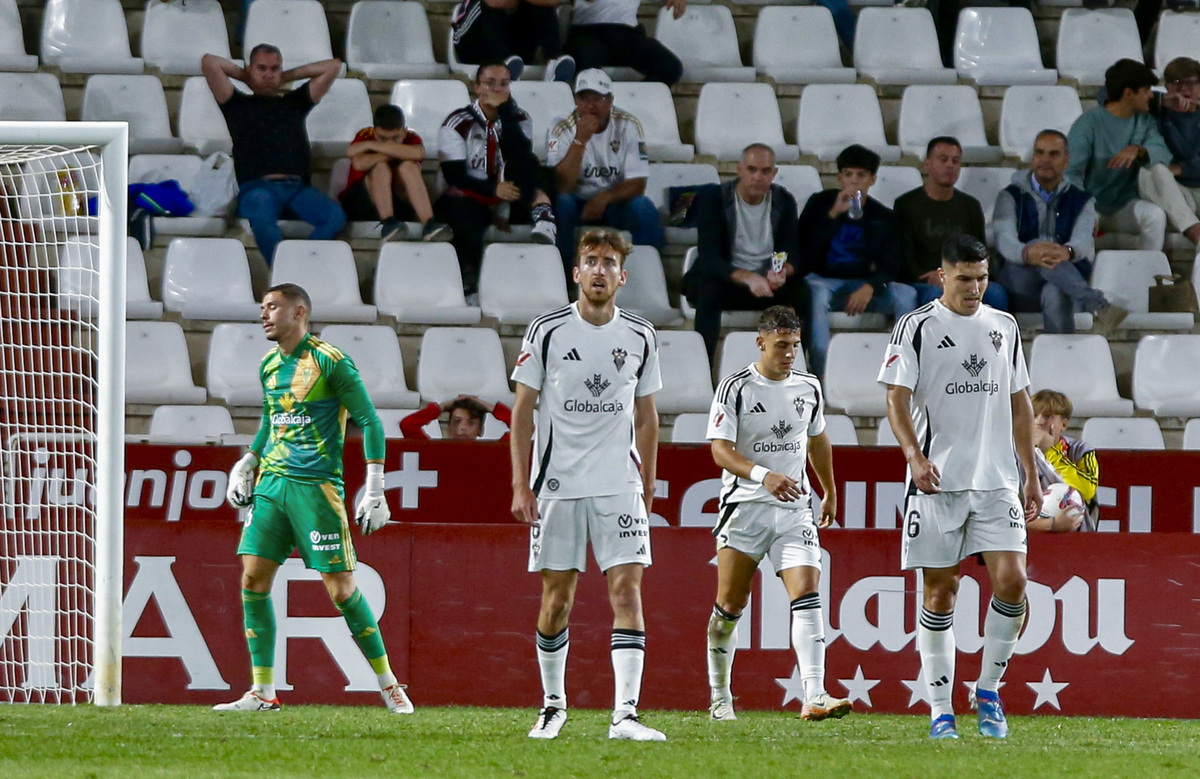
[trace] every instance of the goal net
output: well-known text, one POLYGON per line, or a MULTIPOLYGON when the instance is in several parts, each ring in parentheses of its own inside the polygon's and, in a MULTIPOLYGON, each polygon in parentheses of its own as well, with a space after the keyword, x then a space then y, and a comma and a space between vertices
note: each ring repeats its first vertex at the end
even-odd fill
POLYGON ((126 125, 107 123, 0 123, 0 702, 120 703, 120 630, 124 408, 125 186, 127 155, 126 125))

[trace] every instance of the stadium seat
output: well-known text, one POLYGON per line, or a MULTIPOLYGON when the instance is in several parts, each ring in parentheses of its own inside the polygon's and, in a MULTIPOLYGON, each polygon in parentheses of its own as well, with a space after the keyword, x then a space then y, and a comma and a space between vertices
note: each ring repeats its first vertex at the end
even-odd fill
POLYGON ((1154 66, 1160 74, 1171 60, 1181 56, 1200 58, 1200 15, 1186 11, 1182 12, 1166 10, 1160 14, 1154 48, 1154 66))
POLYGON ((1139 409, 1152 411, 1156 417, 1188 417, 1200 415, 1200 335, 1188 334, 1148 335, 1139 340, 1135 354, 1132 380, 1134 401, 1139 409))
POLYGON ((752 62, 756 70, 779 84, 854 83, 857 76, 855 69, 843 66, 834 24, 829 10, 820 6, 769 6, 763 8, 758 15, 753 36, 752 62))
POLYGON ((284 71, 314 62, 327 60, 333 57, 330 34, 323 4, 317 0, 254 0, 247 8, 243 44, 243 50, 247 52, 260 43, 273 44, 281 50, 284 71))
POLYGON ((987 244, 991 247, 994 243, 992 222, 995 202, 1002 189, 1010 184, 1017 169, 1005 167, 962 167, 956 188, 975 198, 980 202, 985 218, 987 244))
MULTIPOLYGON (((723 328, 752 329, 756 327, 758 319, 761 315, 761 311, 723 311, 721 322, 723 328)), ((686 274, 698 257, 698 248, 692 245, 685 254, 682 269, 682 274, 686 274)), ((695 310, 691 305, 684 294, 680 294, 680 300, 681 310, 686 320, 693 320, 695 316, 695 310)))
MULTIPOLYGON (((389 439, 400 439, 404 438, 400 425, 401 421, 418 409, 395 409, 377 408, 376 410, 384 429, 385 437, 389 439)), ((442 429, 438 420, 433 420, 425 425, 422 429, 431 440, 442 440, 442 429)))
POLYGON ((691 412, 677 415, 672 426, 671 437, 672 443, 681 444, 708 444, 709 441, 706 436, 708 424, 708 413, 691 412))
POLYGON ((249 265, 245 248, 240 240, 229 238, 175 238, 168 245, 164 262, 162 280, 162 300, 168 311, 179 313, 185 320, 259 321, 262 308, 253 293, 249 265))
POLYGON ((15 0, 0 0, 0 71, 12 72, 17 71, 30 72, 38 70, 38 57, 26 53, 23 30, 19 12, 15 0))
POLYGON ((360 71, 369 79, 395 80, 405 78, 445 78, 448 74, 448 67, 435 61, 430 26, 424 7, 420 2, 404 2, 397 0, 360 0, 351 7, 346 36, 346 62, 349 68, 360 71))
POLYGON ((899 443, 893 429, 887 416, 885 415, 880 417, 877 424, 875 445, 883 447, 898 447, 899 443))
POLYGON ((193 441, 209 439, 217 439, 225 435, 235 435, 235 430, 231 415, 226 407, 209 405, 161 405, 153 412, 149 425, 148 435, 152 437, 172 439, 178 441, 193 441))
POLYGON ((86 121, 123 121, 129 123, 129 154, 154 153, 170 154, 182 151, 183 143, 172 135, 164 89, 158 77, 151 75, 93 75, 88 78, 83 93, 81 120, 86 121))
POLYGON ((326 95, 307 116, 306 126, 311 148, 316 157, 341 158, 345 156, 347 148, 359 130, 373 125, 373 114, 366 84, 358 79, 346 78, 335 81, 326 95))
POLYGON ((1104 250, 1097 253, 1092 279, 1092 286, 1104 292, 1110 302, 1123 306, 1131 312, 1121 325, 1121 329, 1190 330, 1194 324, 1193 313, 1148 313, 1149 288, 1156 285, 1155 275, 1172 275, 1170 264, 1163 252, 1139 250, 1104 250))
POLYGON ((1076 417, 1102 416, 1132 416, 1134 402, 1119 396, 1115 371, 1108 340, 1099 334, 1040 334, 1033 341, 1029 364, 1031 394, 1043 389, 1049 389, 1064 393, 1072 402, 1076 417))
POLYGON ((1200 450, 1200 418, 1195 418, 1188 421, 1185 426, 1182 438, 1182 449, 1190 451, 1200 450))
POLYGON ((1042 129, 1056 129, 1066 134, 1074 122, 1083 113, 1078 93, 1075 88, 1067 86, 1012 86, 1005 91, 1001 107, 999 137, 1001 148, 1006 156, 1019 158, 1023 163, 1029 163, 1032 158, 1032 148, 1037 135, 1042 129))
POLYGON ((826 426, 825 432, 829 439, 831 444, 835 446, 859 446, 856 428, 852 419, 846 415, 836 414, 825 414, 826 426))
POLYGON ((828 352, 825 385, 827 396, 827 407, 840 409, 850 416, 863 416, 880 417, 886 414, 886 389, 877 382, 880 365, 890 338, 888 333, 834 333, 831 339, 828 352))
MULTIPOLYGON (((199 76, 187 78, 181 91, 178 115, 178 134, 186 148, 203 156, 219 151, 229 154, 232 150, 232 140, 223 115, 204 77, 199 76)), ((233 81, 235 88, 248 94, 249 88, 240 81, 233 81)))
POLYGON ((797 125, 797 139, 801 153, 815 155, 823 161, 832 161, 846 147, 855 143, 863 145, 878 153, 885 162, 900 161, 901 148, 887 144, 881 110, 874 88, 865 84, 816 84, 805 87, 801 96, 797 125))
MULTIPOLYGON (((61 309, 75 312, 81 317, 90 319, 96 317, 99 279, 97 272, 99 247, 87 239, 69 238, 59 251, 57 273, 58 304, 61 309)), ((163 304, 151 299, 148 288, 145 260, 140 245, 130 236, 127 240, 126 263, 126 318, 131 319, 158 319, 162 316, 163 304)))
MULTIPOLYGON (((721 343, 716 378, 718 383, 733 373, 744 369, 747 365, 757 362, 761 355, 761 351, 757 344, 758 333, 753 330, 737 330, 726 333, 721 343)), ((802 355, 798 369, 803 369, 802 355)))
POLYGON ((1020 7, 966 7, 959 13, 954 44, 954 63, 959 76, 974 80, 977 85, 1052 85, 1057 83, 1057 72, 1043 66, 1037 32, 1032 14, 1028 9, 1020 7))
POLYGON ((898 136, 901 149, 924 160, 928 140, 938 136, 953 136, 962 144, 962 159, 964 163, 993 163, 1001 160, 1003 153, 999 147, 988 145, 980 101, 975 89, 968 85, 936 86, 915 85, 906 88, 901 101, 898 136))
POLYGON ((512 403, 514 394, 509 387, 503 351, 498 333, 490 328, 431 327, 426 330, 422 338, 418 361, 417 378, 418 390, 425 401, 441 403, 463 394, 473 395, 494 402, 512 403))
MULTIPOLYGON (((172 180, 177 181, 186 194, 190 190, 195 176, 203 163, 200 157, 187 154, 143 154, 130 157, 128 177, 129 183, 156 183, 172 180)), ((226 227, 226 219, 222 216, 201 215, 194 211, 187 217, 159 216, 154 217, 154 228, 159 235, 201 236, 222 236, 226 227)))
POLYGON ((17 187, 17 210, 21 218, 34 222, 49 240, 51 230, 59 236, 88 232, 89 224, 84 221, 86 205, 84 194, 99 191, 99 157, 90 151, 81 149, 41 157, 35 156, 20 165, 19 175, 14 169, 10 176, 19 180, 17 187), (76 193, 74 197, 63 191, 63 182, 69 179, 76 193))
POLYGON ((452 112, 467 105, 471 102, 466 85, 457 80, 401 80, 396 82, 392 89, 389 102, 399 106, 404 112, 408 128, 416 132, 424 140, 426 159, 437 159, 439 129, 446 118, 452 112))
POLYGON ((732 12, 728 7, 719 5, 694 5, 676 20, 673 9, 664 7, 659 10, 654 37, 679 57, 683 64, 682 81, 707 84, 713 82, 753 82, 756 76, 754 68, 744 66, 742 62, 732 12))
POLYGON ((511 84, 512 99, 531 116, 532 122, 532 144, 534 152, 541 161, 546 159, 548 134, 556 120, 569 115, 576 108, 571 88, 567 83, 539 81, 516 81, 511 84))
POLYGON ((1157 420, 1150 418, 1124 418, 1092 417, 1087 420, 1082 427, 1080 439, 1097 449, 1140 450, 1165 450, 1165 443, 1157 420))
POLYGON ((478 325, 481 315, 480 308, 465 304, 461 273, 453 245, 448 243, 390 242, 381 246, 375 278, 374 299, 380 313, 394 318, 401 324, 462 325, 478 325))
POLYGON ((1094 86, 1104 85, 1104 71, 1118 60, 1125 58, 1143 62, 1142 46, 1134 13, 1130 8, 1106 8, 1091 10, 1072 8, 1063 12, 1059 24, 1056 51, 1056 67, 1062 77, 1074 79, 1081 85, 1094 86))
MULTIPOLYGON (((479 66, 475 64, 462 63, 457 59, 453 39, 453 29, 446 24, 446 49, 448 66, 452 77, 457 76, 465 77, 468 81, 473 82, 479 66)), ((537 81, 544 80, 545 66, 526 62, 522 76, 524 80, 537 81)), ((460 4, 455 4, 450 12, 449 19, 457 16, 460 4)), ((606 68, 613 80, 617 80, 618 76, 613 75, 613 68, 606 68)), ((562 41, 566 39, 566 31, 562 30, 562 41)), ((563 5, 560 9, 570 10, 569 5, 563 5)), ((623 75, 619 78, 628 78, 623 75)))
POLYGON ((657 410, 663 414, 676 414, 690 412, 707 413, 711 405, 714 391, 710 366, 703 340, 699 333, 691 330, 665 330, 658 333, 660 366, 663 388, 655 395, 657 410))
POLYGON ((660 213, 661 220, 666 226, 664 231, 667 242, 675 244, 696 244, 697 232, 696 228, 677 225, 672 220, 670 189, 677 187, 697 187, 710 184, 720 184, 720 178, 717 170, 714 166, 706 164, 671 163, 651 163, 644 194, 657 206, 660 213))
POLYGON ((125 389, 127 403, 144 404, 202 404, 208 399, 205 389, 194 385, 187 345, 182 327, 177 322, 128 322, 126 328, 126 366, 125 389))
POLYGON ((479 276, 479 300, 483 315, 496 318, 502 324, 526 325, 535 317, 547 311, 568 304, 568 297, 561 256, 555 247, 531 244, 491 244, 485 250, 479 276))
POLYGON ((42 23, 40 47, 42 63, 58 67, 63 73, 112 73, 137 74, 143 71, 143 59, 132 57, 124 9, 120 0, 46 0, 42 13, 42 23))
POLYGON ((870 188, 869 196, 877 200, 888 208, 892 208, 897 197, 909 191, 923 186, 923 178, 919 169, 907 166, 881 166, 876 175, 876 183, 870 188))
POLYGON ((798 211, 802 211, 808 199, 814 194, 824 189, 819 173, 816 168, 809 165, 777 165, 777 172, 773 183, 781 186, 789 192, 796 199, 798 211))
POLYGON ((618 306, 648 320, 658 327, 671 327, 684 322, 679 310, 670 305, 666 279, 662 260, 657 250, 651 246, 635 246, 633 251, 626 259, 624 267, 628 274, 626 284, 618 289, 616 300, 618 306))
POLYGON ((377 307, 362 302, 356 265, 350 245, 342 241, 283 240, 278 246, 271 271, 271 285, 289 282, 298 284, 307 290, 313 302, 312 321, 327 322, 374 323, 377 317, 377 307))
POLYGON ((191 76, 202 75, 200 64, 203 54, 210 53, 227 59, 231 58, 228 31, 223 10, 217 0, 190 0, 177 3, 148 2, 144 13, 140 44, 142 57, 147 65, 158 68, 163 74, 191 76))
POLYGON ((260 364, 269 351, 275 348, 275 344, 267 339, 260 324, 223 323, 216 326, 210 335, 208 356, 206 363, 206 382, 209 394, 224 401, 226 405, 240 407, 261 407, 263 402, 263 391, 260 375, 260 364))
POLYGON ((928 9, 896 6, 887 8, 864 8, 858 14, 854 43, 853 60, 858 73, 882 85, 911 84, 954 84, 958 78, 954 69, 943 67, 933 18, 928 9))
POLYGON ((52 73, 0 73, 0 121, 65 121, 66 117, 64 99, 58 79, 52 73))
POLYGON ((126 237, 126 315, 128 319, 160 319, 163 312, 163 303, 151 299, 148 286, 146 263, 140 244, 132 237, 126 237))
POLYGON ((358 369, 368 394, 375 406, 385 408, 411 408, 420 404, 420 396, 416 392, 409 390, 406 383, 401 349, 395 331, 386 326, 364 325, 328 325, 321 330, 319 338, 341 350, 351 358, 358 369))
POLYGON ((690 162, 694 157, 694 147, 690 144, 683 144, 680 139, 678 119, 669 87, 659 82, 618 82, 613 84, 614 105, 636 117, 642 126, 650 160, 658 162, 690 162))
POLYGON ((782 128, 782 120, 773 88, 767 84, 746 84, 706 83, 701 89, 697 109, 695 127, 696 148, 699 153, 711 155, 722 161, 739 161, 745 145, 756 142, 768 144, 776 151, 776 162, 794 162, 798 156, 797 147, 786 143, 782 128))

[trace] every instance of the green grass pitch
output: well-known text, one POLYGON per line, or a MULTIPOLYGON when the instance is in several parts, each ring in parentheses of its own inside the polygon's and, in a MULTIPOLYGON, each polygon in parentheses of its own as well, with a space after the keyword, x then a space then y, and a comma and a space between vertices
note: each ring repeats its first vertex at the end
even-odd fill
POLYGON ((170 776, 331 777, 424 776, 497 777, 706 777, 873 776, 890 777, 959 776, 1043 776, 1200 776, 1200 721, 1044 717, 1012 717, 1010 739, 1001 743, 979 737, 971 714, 959 715, 959 742, 929 742, 927 717, 855 714, 837 722, 807 723, 791 712, 745 712, 734 723, 711 723, 706 712, 643 712, 644 721, 668 733, 667 743, 608 742, 606 711, 573 710, 560 738, 552 742, 531 741, 524 736, 536 717, 534 709, 419 708, 414 716, 391 716, 381 707, 286 706, 280 713, 220 714, 195 706, 128 706, 106 710, 93 706, 13 705, 0 708, 0 777, 170 776))

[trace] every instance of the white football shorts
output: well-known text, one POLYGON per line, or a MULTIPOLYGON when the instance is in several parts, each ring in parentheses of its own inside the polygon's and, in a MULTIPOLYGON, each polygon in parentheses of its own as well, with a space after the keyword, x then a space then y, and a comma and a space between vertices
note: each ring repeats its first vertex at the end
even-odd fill
POLYGON ((717 550, 728 547, 759 561, 765 556, 769 557, 776 573, 793 567, 806 566, 821 571, 822 565, 818 531, 811 508, 806 505, 802 508, 789 508, 765 502, 749 501, 724 507, 715 533, 717 550))
POLYGON ((614 495, 573 499, 538 500, 539 524, 530 528, 528 571, 533 572, 544 570, 575 570, 586 571, 587 547, 590 538, 594 559, 602 572, 622 564, 639 564, 648 567, 652 562, 649 525, 643 497, 639 492, 614 495))
POLYGON ((1023 509, 1017 492, 1010 490, 991 490, 987 491, 961 491, 932 494, 919 493, 908 496, 905 506, 902 542, 902 569, 909 570, 920 568, 951 568, 973 554, 991 551, 1027 552, 1027 532, 1023 509))

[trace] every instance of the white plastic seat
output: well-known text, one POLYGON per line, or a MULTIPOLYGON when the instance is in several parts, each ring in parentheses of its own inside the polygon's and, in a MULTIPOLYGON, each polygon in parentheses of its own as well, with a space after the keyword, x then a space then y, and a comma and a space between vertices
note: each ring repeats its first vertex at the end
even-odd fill
POLYGON ((128 319, 160 319, 164 308, 162 303, 151 299, 149 291, 146 265, 144 255, 140 245, 134 237, 127 237, 126 245, 126 315, 128 319))
POLYGON ((836 333, 832 335, 827 356, 825 383, 828 407, 840 409, 850 416, 883 417, 886 413, 886 388, 877 382, 877 377, 890 337, 889 333, 836 333))
POLYGON ((289 282, 299 284, 308 292, 313 304, 312 321, 374 323, 377 317, 377 307, 362 303, 356 264, 349 244, 342 241, 283 240, 277 247, 271 273, 271 285, 289 282))
MULTIPOLYGON (((400 427, 401 421, 419 409, 397 409, 377 408, 376 410, 383 426, 385 437, 389 439, 401 439, 405 437, 400 427)), ((430 439, 439 440, 443 438, 441 426, 439 420, 433 420, 421 428, 430 439)))
POLYGON ((798 158, 797 147, 786 143, 782 128, 782 120, 773 88, 767 84, 746 84, 706 83, 701 89, 696 115, 695 130, 696 149, 699 153, 712 155, 723 161, 739 161, 745 146, 755 142, 767 144, 775 150, 777 162, 791 162, 798 158))
POLYGON ((187 238, 174 238, 168 245, 162 274, 162 299, 168 311, 179 313, 184 319, 230 321, 259 321, 262 309, 253 294, 248 260, 244 245, 239 240, 224 238, 187 238))
POLYGON ((327 60, 333 57, 330 34, 323 4, 317 0, 255 0, 249 5, 245 23, 243 50, 248 53, 259 43, 269 43, 281 49, 283 69, 287 70, 310 63, 327 60))
POLYGON ((38 70, 38 57, 26 53, 22 23, 15 0, 0 0, 0 71, 14 72, 13 71, 31 72, 38 70))
POLYGON ((819 173, 815 167, 807 165, 783 165, 777 166, 777 172, 773 183, 781 186, 794 196, 796 200, 798 211, 802 211, 809 198, 814 194, 824 189, 819 173))
POLYGON ((467 306, 464 298, 461 272, 453 246, 449 243, 389 242, 381 246, 375 277, 374 299, 380 313, 393 317, 400 323, 447 325, 471 325, 480 323, 481 311, 477 306, 467 306))
MULTIPOLYGON (((185 147, 204 157, 218 151, 228 153, 232 152, 232 139, 223 115, 204 77, 198 76, 187 78, 181 91, 178 115, 178 134, 185 147)), ((250 89, 240 82, 234 81, 234 86, 245 93, 250 89)))
POLYGON ((182 150, 182 142, 172 134, 164 90, 158 77, 151 75, 94 75, 89 77, 84 88, 81 118, 85 121, 123 121, 128 123, 130 154, 149 153, 175 153, 182 150))
POLYGON ((441 403, 463 394, 473 395, 494 402, 502 402, 511 405, 514 394, 509 387, 503 351, 498 333, 489 328, 432 327, 426 330, 422 338, 418 362, 417 377, 418 390, 425 401, 441 403))
POLYGON ((897 162, 901 156, 900 147, 887 144, 880 106, 874 88, 865 84, 814 84, 805 87, 801 96, 797 124, 797 139, 801 153, 815 155, 823 161, 832 161, 845 147, 857 143, 873 150, 886 162, 897 162))
POLYGON ((826 427, 825 432, 829 439, 831 444, 835 446, 859 446, 856 428, 851 418, 841 414, 826 414, 826 427))
POLYGON ((958 78, 954 69, 943 67, 936 32, 931 14, 927 8, 898 8, 864 8, 858 13, 854 43, 853 59, 855 67, 860 74, 869 77, 879 84, 954 84, 958 78))
POLYGON ((880 166, 876 176, 876 183, 869 189, 869 196, 877 200, 888 208, 892 208, 897 197, 907 192, 922 186, 923 180, 921 173, 917 168, 906 166, 880 166))
MULTIPOLYGON (((761 351, 757 344, 758 332, 751 330, 738 330, 727 333, 721 343, 716 378, 718 383, 726 377, 745 368, 750 364, 758 361, 761 356, 761 351)), ((800 363, 796 368, 803 369, 802 353, 800 363)))
POLYGON ((684 321, 678 309, 670 305, 663 262, 657 250, 651 246, 635 246, 633 251, 626 259, 624 267, 628 274, 626 284, 618 289, 616 300, 618 306, 648 320, 658 327, 666 327, 678 325, 684 321))
POLYGON ((202 75, 200 61, 204 54, 211 53, 227 59, 231 58, 228 31, 223 10, 217 0, 188 0, 187 3, 147 2, 143 19, 140 48, 142 56, 147 65, 158 68, 163 74, 193 76, 202 75))
POLYGON ((153 412, 149 425, 148 435, 152 437, 173 439, 181 441, 193 441, 209 439, 218 439, 222 436, 236 434, 231 415, 226 407, 207 405, 161 405, 153 412))
POLYGON ((663 388, 655 395, 657 411, 664 414, 676 414, 689 412, 706 413, 710 408, 714 391, 709 362, 703 339, 699 333, 691 330, 667 330, 659 332, 659 357, 663 388))
POLYGON ((1043 389, 1050 389, 1064 393, 1071 400, 1076 416, 1130 416, 1133 412, 1133 402, 1120 396, 1117 389, 1115 369, 1107 339, 1097 334, 1040 334, 1033 341, 1029 364, 1031 394, 1043 389))
POLYGON ((955 36, 954 51, 954 63, 959 76, 972 79, 979 85, 1051 85, 1057 83, 1057 72, 1043 66, 1037 33, 1032 14, 1028 9, 1019 7, 971 7, 960 10, 955 36))
MULTIPOLYGON (((473 83, 478 70, 479 65, 460 62, 457 58, 453 39, 454 29, 447 24, 446 35, 446 51, 448 67, 452 77, 461 76, 473 83)), ((538 81, 543 79, 545 74, 545 66, 526 62, 522 76, 524 80, 538 81)), ((605 68, 611 79, 616 80, 620 78, 636 78, 636 73, 630 69, 618 69, 634 72, 634 76, 618 75, 613 74, 614 68, 605 68)), ((457 16, 461 3, 456 3, 450 11, 450 18, 457 16)), ((562 41, 566 39, 567 32, 560 23, 562 41)), ((570 5, 561 5, 560 11, 565 9, 569 15, 570 5)))
POLYGON ((658 207, 661 221, 665 224, 664 235, 667 242, 675 244, 696 244, 697 229, 670 225, 670 207, 669 190, 673 187, 687 187, 721 183, 717 169, 713 166, 706 164, 672 163, 651 163, 644 194, 658 207))
MULTIPOLYGON (((129 183, 157 183, 169 180, 177 181, 186 194, 190 191, 193 181, 203 162, 199 156, 185 154, 143 154, 130 157, 128 177, 129 183)), ((222 216, 200 215, 195 211, 187 217, 165 216, 156 216, 154 222, 155 229, 159 235, 199 236, 214 237, 222 235, 226 227, 226 219, 222 216)))
POLYGON ((1085 422, 1081 431, 1081 440, 1097 449, 1140 450, 1165 450, 1165 443, 1157 420, 1150 418, 1122 418, 1092 417, 1085 422))
POLYGON ((358 131, 373 124, 373 113, 366 83, 357 79, 346 78, 336 80, 322 100, 316 105, 306 118, 306 128, 312 150, 317 156, 336 158, 344 157, 348 146, 358 131))
POLYGON ((120 0, 46 0, 43 10, 40 46, 41 59, 44 64, 56 66, 65 73, 142 73, 143 60, 132 57, 124 9, 120 0))
POLYGON ((710 442, 706 436, 708 424, 708 413, 691 412, 677 415, 672 426, 671 437, 672 443, 681 444, 706 444, 710 442))
MULTIPOLYGON (((89 240, 70 238, 63 245, 58 255, 57 283, 58 303, 62 309, 73 311, 83 318, 94 318, 97 314, 99 288, 98 265, 98 247, 89 240)), ((140 245, 130 236, 127 240, 126 269, 126 319, 158 319, 162 317, 163 303, 151 299, 148 288, 147 275, 144 257, 140 245)))
POLYGON ((561 256, 554 246, 528 244, 491 244, 485 250, 480 271, 479 286, 479 300, 483 315, 496 318, 502 324, 525 324, 546 311, 568 304, 568 297, 561 256))
POLYGON ((1182 450, 1193 451, 1200 450, 1200 418, 1188 420, 1185 426, 1182 438, 1182 450))
POLYGON ((902 97, 899 120, 899 143, 903 151, 924 158, 928 141, 936 136, 953 136, 962 144, 962 158, 965 163, 986 163, 997 162, 1004 156, 1000 148, 988 144, 981 105, 975 88, 965 85, 943 86, 918 86, 907 87, 902 97))
POLYGON ((840 83, 854 83, 857 76, 855 69, 843 66, 832 16, 828 9, 820 6, 767 6, 759 12, 754 30, 752 59, 755 70, 781 84, 840 83))
POLYGON ((883 447, 898 447, 899 443, 887 415, 880 417, 877 424, 875 445, 883 447))
POLYGON ((58 79, 52 73, 0 73, 0 121, 65 121, 66 117, 64 99, 58 79))
POLYGON ((468 105, 471 101, 465 84, 456 80, 399 80, 393 87, 389 102, 398 106, 404 111, 407 127, 417 133, 423 140, 427 159, 437 159, 439 130, 448 115, 452 112, 468 105))
POLYGON ((8 179, 16 194, 16 211, 20 218, 35 224, 48 236, 52 230, 60 237, 89 232, 89 224, 84 213, 80 209, 86 207, 82 195, 86 192, 98 192, 100 187, 100 168, 98 155, 80 146, 75 150, 52 155, 34 156, 20 165, 20 174, 10 173, 8 179), (79 197, 64 197, 63 184, 68 179, 79 197))
POLYGON ((125 389, 127 403, 180 404, 203 404, 207 398, 205 388, 194 385, 186 340, 182 327, 176 322, 128 322, 126 329, 126 366, 125 389))
POLYGON ((614 105, 636 117, 642 126, 649 158, 654 161, 671 162, 690 162, 694 157, 694 146, 681 142, 678 119, 669 87, 660 82, 618 82, 613 84, 614 105))
POLYGON ((1045 129, 1056 129, 1066 134, 1074 122, 1083 113, 1077 90, 1068 86, 1013 86, 1006 89, 1001 108, 999 138, 1001 148, 1006 156, 1018 158, 1026 164, 1032 159, 1032 148, 1038 133, 1045 129))
POLYGON ((439 78, 448 76, 448 67, 435 61, 429 22, 423 5, 418 2, 404 2, 397 0, 360 0, 352 6, 348 22, 346 42, 346 62, 349 68, 361 71, 367 78, 393 80, 404 78, 439 78))
POLYGON ((983 210, 985 219, 986 241, 989 246, 994 245, 993 227, 992 223, 995 202, 1001 191, 1012 182, 1016 169, 1005 167, 962 167, 956 188, 978 200, 983 210))
MULTIPOLYGON (((756 327, 758 319, 761 315, 761 311, 749 311, 727 310, 722 312, 721 324, 723 328, 752 329, 756 327)), ((691 246, 685 254, 681 273, 685 275, 695 262, 698 256, 698 250, 697 246, 691 246)), ((680 303, 682 313, 687 320, 693 320, 695 316, 695 310, 685 296, 681 294, 680 303)))
POLYGON ((1143 62, 1142 45, 1133 11, 1129 8, 1108 8, 1089 10, 1072 8, 1063 12, 1059 24, 1056 48, 1056 66, 1061 76, 1074 79, 1082 85, 1095 86, 1103 85, 1105 70, 1119 59, 1130 59, 1143 62))
POLYGON ((511 83, 511 92, 513 100, 530 115, 532 122, 532 149, 541 161, 546 159, 548 134, 556 120, 570 114, 576 108, 571 88, 567 83, 539 81, 516 81, 511 83))
POLYGON ((1170 263, 1162 252, 1142 250, 1104 250, 1097 253, 1091 282, 1092 286, 1103 291, 1110 302, 1123 306, 1132 313, 1119 326, 1123 329, 1190 330, 1194 324, 1193 313, 1148 313, 1149 288, 1156 284, 1155 275, 1171 275, 1170 263))
POLYGON ((1181 12, 1164 10, 1159 17, 1154 49, 1154 66, 1160 73, 1172 59, 1182 56, 1200 58, 1200 16, 1192 12, 1181 12))
POLYGON ((216 326, 210 335, 208 356, 206 363, 206 382, 209 394, 224 401, 228 406, 247 407, 261 407, 263 400, 263 391, 260 375, 260 366, 263 358, 276 345, 266 338, 261 325, 244 323, 223 323, 216 326))
POLYGON ((673 9, 664 7, 659 10, 654 37, 679 57, 683 65, 682 81, 697 83, 726 82, 751 82, 755 80, 755 69, 742 64, 732 12, 728 7, 719 5, 693 6, 676 20, 673 9))
POLYGON ((1134 400, 1139 409, 1152 411, 1156 417, 1188 417, 1200 415, 1200 335, 1179 334, 1175 335, 1147 335, 1139 341, 1135 354, 1132 383, 1134 400))
POLYGON ((321 330, 319 338, 344 352, 352 359, 358 370, 368 394, 375 406, 386 408, 405 408, 417 406, 420 402, 420 395, 408 389, 405 378, 402 352, 395 331, 386 326, 364 325, 328 325, 321 330))

